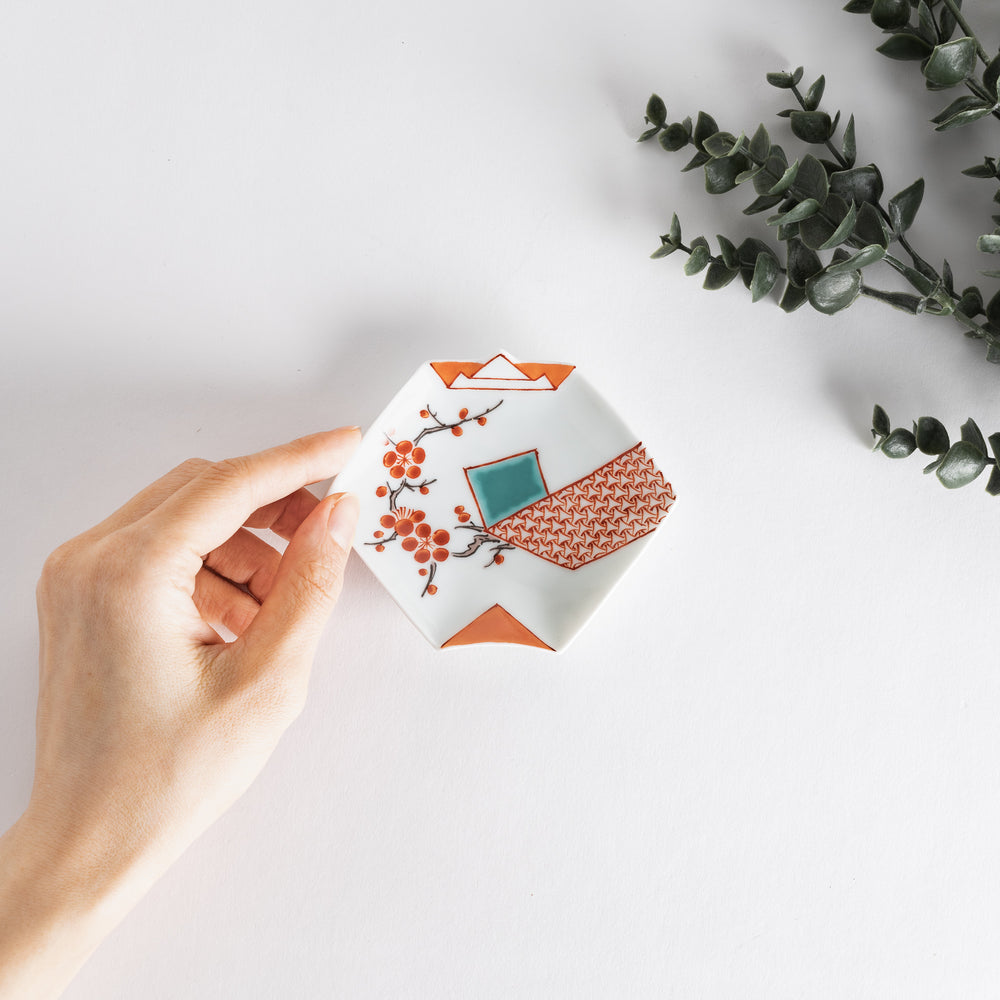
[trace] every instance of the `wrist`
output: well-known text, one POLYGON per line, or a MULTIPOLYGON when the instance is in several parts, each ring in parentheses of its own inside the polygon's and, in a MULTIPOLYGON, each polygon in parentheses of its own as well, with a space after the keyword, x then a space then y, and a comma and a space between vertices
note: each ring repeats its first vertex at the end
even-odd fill
POLYGON ((61 831, 50 830, 28 810, 0 840, 0 996, 42 998, 57 997, 92 953, 147 889, 140 862, 127 865, 109 864, 86 835, 66 837, 61 831))

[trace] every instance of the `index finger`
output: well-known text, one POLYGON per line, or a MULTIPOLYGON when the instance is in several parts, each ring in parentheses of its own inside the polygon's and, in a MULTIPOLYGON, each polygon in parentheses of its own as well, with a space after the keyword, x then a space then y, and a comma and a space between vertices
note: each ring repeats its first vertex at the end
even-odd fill
POLYGON ((290 495, 302 486, 318 482, 337 474, 360 442, 360 430, 354 426, 310 435, 254 454, 212 463, 146 516, 160 535, 192 549, 202 558, 227 540, 259 509, 290 495))

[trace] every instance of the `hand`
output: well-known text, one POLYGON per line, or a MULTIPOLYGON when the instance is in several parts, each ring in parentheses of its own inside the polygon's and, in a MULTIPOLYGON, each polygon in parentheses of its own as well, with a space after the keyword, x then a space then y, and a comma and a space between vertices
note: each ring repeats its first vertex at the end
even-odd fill
POLYGON ((0 841, 0 996, 56 996, 97 944, 178 855, 243 792, 263 767, 279 738, 303 707, 315 647, 339 593, 359 509, 353 496, 336 494, 320 502, 304 486, 337 473, 360 439, 353 427, 307 437, 255 455, 216 463, 192 459, 150 486, 102 523, 62 546, 48 559, 39 582, 40 674, 35 780, 27 812, 0 841), (269 528, 289 542, 283 556, 246 528, 269 528))

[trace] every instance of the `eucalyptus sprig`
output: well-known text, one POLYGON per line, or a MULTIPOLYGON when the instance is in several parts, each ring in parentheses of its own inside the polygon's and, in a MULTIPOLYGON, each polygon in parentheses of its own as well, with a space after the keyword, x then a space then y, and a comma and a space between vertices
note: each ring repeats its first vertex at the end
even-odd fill
POLYGON ((934 471, 941 484, 950 489, 966 486, 977 479, 986 468, 991 469, 986 491, 993 496, 1000 495, 1000 433, 991 434, 987 440, 973 419, 969 418, 960 430, 960 440, 952 443, 946 428, 937 418, 924 416, 912 425, 912 430, 900 427, 893 429, 886 411, 876 404, 872 419, 872 432, 876 450, 891 458, 905 458, 918 450, 933 459, 923 470, 926 475, 934 471))
POLYGON ((939 132, 966 125, 990 115, 1000 119, 1000 56, 991 58, 962 11, 960 0, 851 0, 844 8, 848 13, 867 14, 875 25, 890 36, 876 50, 891 59, 918 62, 927 88, 936 91, 963 85, 969 92, 953 101, 932 119, 939 132), (958 28, 964 33, 960 38, 953 37, 958 28))
MULTIPOLYGON (((797 105, 777 113, 788 120, 792 135, 807 145, 824 147, 817 155, 807 151, 791 162, 783 147, 773 141, 763 123, 749 136, 721 130, 713 117, 704 112, 671 123, 664 100, 652 94, 646 108, 647 129, 638 137, 641 142, 656 137, 662 149, 672 153, 693 145, 695 153, 683 170, 704 169, 706 192, 718 196, 750 182, 757 197, 742 211, 748 215, 774 211, 766 220, 786 249, 782 256, 766 241, 751 237, 739 241, 718 235, 718 254, 703 235, 685 243, 677 214, 652 257, 664 257, 680 250, 688 255, 684 271, 691 276, 707 269, 704 288, 718 290, 740 275, 755 302, 765 297, 783 280, 780 307, 790 312, 807 302, 820 313, 835 314, 864 296, 909 313, 953 317, 969 336, 985 341, 987 360, 1000 364, 1000 292, 986 303, 979 288, 972 285, 959 289, 946 259, 939 270, 911 245, 908 235, 924 195, 924 180, 918 179, 883 204, 884 184, 881 170, 874 163, 858 166, 856 128, 853 114, 835 143, 841 113, 831 116, 820 108, 826 81, 822 75, 802 92, 803 69, 771 73, 766 77, 772 86, 791 93, 797 105), (873 285, 868 277, 873 264, 889 268, 904 278, 913 291, 900 292, 873 285)), ((996 249, 1000 253, 1000 232, 996 233, 996 249)))
MULTIPOLYGON (((793 137, 811 148, 792 159, 763 126, 737 134, 722 130, 709 113, 671 121, 664 101, 654 93, 646 104, 646 127, 638 141, 654 139, 668 153, 694 146, 694 155, 682 170, 703 169, 707 193, 719 196, 749 182, 756 195, 743 214, 771 213, 765 219, 784 251, 753 235, 740 240, 717 235, 717 253, 701 234, 685 242, 676 213, 652 256, 659 259, 680 251, 687 255, 683 270, 689 275, 705 273, 704 288, 718 291, 740 276, 755 303, 778 289, 780 306, 789 313, 807 303, 821 313, 834 315, 864 296, 909 313, 952 317, 969 337, 984 341, 986 360, 1000 364, 1000 291, 987 299, 977 285, 959 286, 947 259, 937 268, 911 242, 909 233, 924 196, 924 181, 919 178, 885 202, 883 173, 875 163, 859 165, 855 118, 851 115, 840 132, 841 116, 821 109, 826 86, 823 75, 804 88, 801 68, 767 74, 769 84, 794 96, 795 104, 777 113, 787 121, 793 137), (903 278, 910 291, 896 291, 873 283, 872 275, 890 271, 903 278)), ((956 0, 848 0, 845 11, 866 15, 890 37, 877 50, 890 58, 919 62, 924 85, 932 91, 963 87, 966 91, 931 119, 937 131, 948 132, 989 116, 1000 120, 1000 55, 991 58, 956 0)), ((987 493, 1000 496, 1000 432, 986 439, 970 417, 954 444, 938 419, 923 416, 910 428, 892 428, 884 408, 875 406, 872 429, 876 450, 891 458, 903 458, 919 450, 933 459, 926 467, 947 488, 966 486, 990 468, 987 493)), ((1000 181, 1000 157, 987 156, 963 172, 968 176, 1000 181)), ((977 248, 984 253, 1000 254, 1000 214, 994 214, 994 232, 978 236, 977 248)), ((982 272, 988 278, 1000 278, 1000 270, 982 272)))

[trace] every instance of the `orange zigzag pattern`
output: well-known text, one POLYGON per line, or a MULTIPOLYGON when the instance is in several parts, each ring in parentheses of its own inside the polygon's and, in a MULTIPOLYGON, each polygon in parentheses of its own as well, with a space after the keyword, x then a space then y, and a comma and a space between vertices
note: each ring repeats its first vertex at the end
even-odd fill
POLYGON ((576 569, 611 553, 652 531, 667 513, 676 498, 672 488, 639 444, 582 479, 558 490, 488 528, 490 534, 568 569, 576 569))

